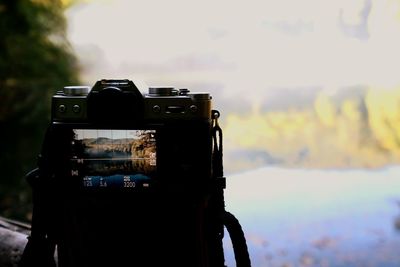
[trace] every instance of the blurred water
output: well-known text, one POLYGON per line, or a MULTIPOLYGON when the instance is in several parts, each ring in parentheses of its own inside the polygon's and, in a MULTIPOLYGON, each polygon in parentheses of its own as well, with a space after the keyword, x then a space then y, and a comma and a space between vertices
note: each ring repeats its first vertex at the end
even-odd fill
MULTIPOLYGON (((278 266, 282 267, 297 266, 331 266, 336 267, 347 266, 400 266, 400 230, 396 229, 395 222, 400 215, 400 166, 395 166, 377 170, 319 170, 264 168, 227 177, 227 188, 225 192, 226 206, 241 222, 247 241, 253 266, 278 266)), ((227 266, 235 266, 233 253, 227 232, 224 241, 227 266)))

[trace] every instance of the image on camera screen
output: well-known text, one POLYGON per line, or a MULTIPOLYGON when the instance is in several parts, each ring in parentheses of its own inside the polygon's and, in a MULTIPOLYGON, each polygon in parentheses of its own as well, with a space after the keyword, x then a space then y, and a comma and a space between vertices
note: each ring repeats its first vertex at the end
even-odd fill
POLYGON ((149 186, 156 172, 156 130, 117 130, 95 129, 73 129, 74 135, 71 143, 72 147, 72 164, 71 175, 81 177, 83 187, 116 187, 131 188, 140 186, 145 187, 149 186))

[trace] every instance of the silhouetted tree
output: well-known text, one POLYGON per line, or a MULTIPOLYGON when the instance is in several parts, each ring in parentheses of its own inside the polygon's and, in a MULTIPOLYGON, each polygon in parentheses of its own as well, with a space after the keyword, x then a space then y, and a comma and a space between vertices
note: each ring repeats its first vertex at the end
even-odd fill
POLYGON ((0 0, 0 146, 0 215, 26 220, 30 217, 27 213, 30 209, 30 191, 24 177, 29 170, 35 167, 43 136, 50 119, 50 103, 51 95, 57 90, 66 85, 78 82, 76 61, 65 35, 66 21, 63 13, 64 8, 60 0, 0 0))

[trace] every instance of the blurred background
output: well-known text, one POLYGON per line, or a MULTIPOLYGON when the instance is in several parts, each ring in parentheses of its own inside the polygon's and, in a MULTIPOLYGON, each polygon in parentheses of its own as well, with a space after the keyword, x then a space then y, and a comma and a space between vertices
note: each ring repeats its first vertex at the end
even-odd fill
MULTIPOLYGON (((256 266, 399 266, 400 259, 394 251, 400 249, 399 231, 400 199, 400 0, 343 0, 331 1, 309 0, 196 1, 68 0, 0 0, 0 136, 3 141, 0 147, 1 178, 0 183, 0 215, 29 222, 31 214, 30 190, 23 176, 35 166, 44 132, 49 122, 51 94, 66 85, 92 85, 101 78, 126 78, 152 85, 169 85, 190 90, 212 92, 214 108, 222 112, 221 123, 224 133, 224 164, 228 187, 226 191, 227 205, 243 222, 256 266)), ((227 253, 228 264, 232 262, 232 254, 227 253)))

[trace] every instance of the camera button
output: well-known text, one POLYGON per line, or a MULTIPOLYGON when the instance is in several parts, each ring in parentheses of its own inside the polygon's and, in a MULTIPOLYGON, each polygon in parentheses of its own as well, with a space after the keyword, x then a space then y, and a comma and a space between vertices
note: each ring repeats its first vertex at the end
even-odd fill
POLYGON ((58 110, 60 113, 65 113, 66 111, 66 106, 64 105, 59 105, 58 110))
POLYGON ((154 113, 160 113, 161 109, 161 107, 157 105, 154 105, 153 108, 152 107, 154 113))
POLYGON ((181 88, 183 89, 179 89, 179 95, 182 96, 187 96, 188 94, 189 92, 190 94, 190 90, 186 88, 181 88))
POLYGON ((73 108, 73 112, 75 113, 79 113, 81 111, 81 107, 78 105, 74 105, 73 108))
POLYGON ((193 113, 197 112, 198 108, 196 105, 191 105, 189 108, 192 113, 193 113))

